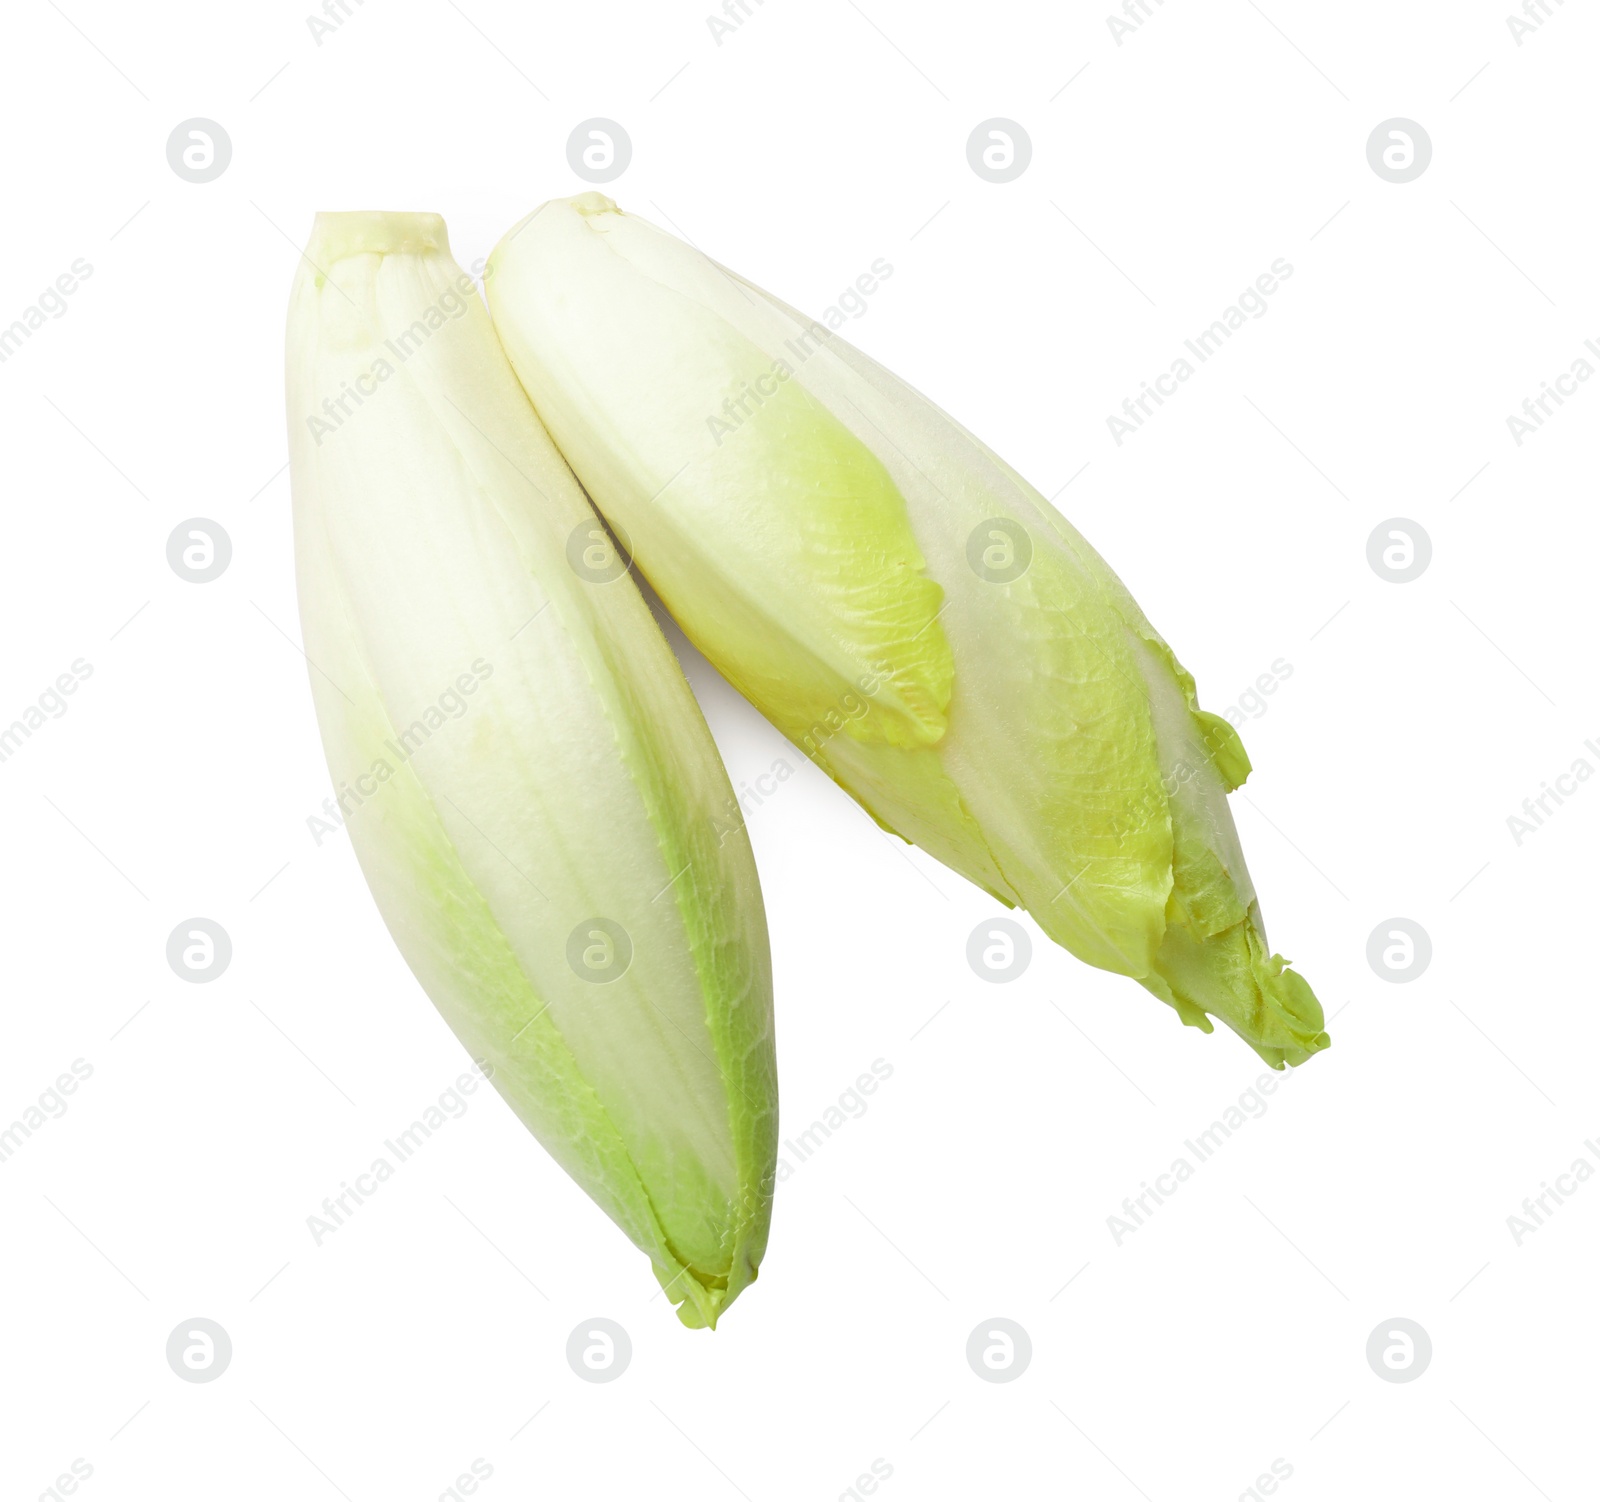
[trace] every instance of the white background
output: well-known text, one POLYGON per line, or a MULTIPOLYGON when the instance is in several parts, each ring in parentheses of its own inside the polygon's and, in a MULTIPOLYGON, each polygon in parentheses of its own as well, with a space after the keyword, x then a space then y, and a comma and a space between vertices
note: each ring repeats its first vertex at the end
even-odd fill
POLYGON ((1594 282, 1594 10, 1569 3, 1517 45, 1500 1, 1170 0, 1118 45, 1098 4, 930 7, 899 0, 768 0, 717 46, 698 2, 530 8, 502 0, 368 0, 317 46, 299 6, 11 0, 5 14, 7 185, 0 324, 82 256, 94 273, 0 369, 6 505, 0 564, 0 722, 10 722, 80 656, 94 674, 0 769, 6 959, 0 1126, 81 1057, 94 1074, 0 1169, 0 1491, 34 1499, 81 1458, 87 1497, 436 1499, 478 1458, 494 1469, 479 1496, 837 1499, 879 1458, 886 1498, 1237 1499, 1279 1458, 1289 1499, 1593 1497, 1596 1186, 1587 1182, 1519 1246, 1506 1219, 1597 1138, 1592 781, 1517 845, 1506 820, 1600 735, 1592 664, 1596 388, 1585 387, 1519 447, 1505 419, 1600 337, 1594 282), (895 269, 846 335, 943 404, 1050 494, 1119 571, 1221 712, 1282 657, 1293 670, 1243 732, 1257 771, 1233 801, 1273 938, 1324 999, 1334 1041, 1120 1246, 1106 1220, 1264 1072, 1233 1035, 1199 1036, 1138 988, 1039 942, 1026 975, 1000 987, 967 968, 967 935, 998 908, 951 873, 886 837, 686 650, 686 664, 737 785, 786 760, 798 773, 749 817, 774 941, 785 1135, 801 1130, 880 1057, 893 1077, 780 1191, 762 1274, 714 1335, 680 1328, 638 1254, 486 1093, 320 1247, 305 1219, 451 1082, 465 1058, 397 957, 342 834, 316 846, 305 823, 330 791, 297 645, 281 375, 283 306, 316 209, 436 209, 466 265, 542 199, 581 191, 564 143, 591 116, 623 123, 635 157, 609 193, 800 307, 818 313, 879 256, 895 269), (1105 420, 1280 256, 1294 267, 1268 308, 1121 447, 1105 420), (632 1333, 633 1365, 609 1386, 579 1382, 563 1356, 569 1331, 600 1315, 632 1333), (168 932, 198 914, 228 929, 235 958, 210 985, 185 984, 164 959, 168 932), (163 1355, 169 1331, 200 1315, 230 1332, 233 1362, 212 1384, 179 1382, 163 1355), (969 1331, 1000 1315, 1031 1333, 1033 1363, 1014 1383, 980 1382, 964 1359, 969 1331), (214 183, 180 181, 164 155, 172 127, 196 115, 224 125, 235 155, 214 183), (1026 127, 1034 159, 1014 183, 984 183, 966 163, 968 133, 994 115, 1026 127), (168 533, 197 515, 227 529, 234 560, 214 584, 186 583, 166 563, 168 533), (1394 115, 1422 123, 1435 150, 1426 174, 1397 186, 1368 167, 1367 136, 1394 115), (1428 1330, 1433 1362, 1413 1383, 1379 1381, 1364 1355, 1370 1331, 1399 1315, 1428 1330), (1387 583, 1366 562, 1368 534, 1394 516, 1426 529, 1434 557, 1416 582, 1387 583), (1428 971, 1390 985, 1367 964, 1368 934, 1399 915, 1432 936, 1428 971))

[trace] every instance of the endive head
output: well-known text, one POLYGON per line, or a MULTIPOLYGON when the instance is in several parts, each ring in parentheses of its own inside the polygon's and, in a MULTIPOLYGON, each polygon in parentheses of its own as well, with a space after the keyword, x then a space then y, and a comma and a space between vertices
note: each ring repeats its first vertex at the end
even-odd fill
POLYGON ((599 509, 628 531, 638 563, 691 638, 722 672, 888 828, 919 844, 1008 903, 1026 907, 1048 934, 1089 962, 1136 978, 1196 1027, 1221 1017, 1274 1064, 1297 1063, 1327 1043, 1315 997, 1265 944, 1255 895, 1225 801, 1249 765, 1230 726, 1200 711, 1192 680, 1105 563, 1032 486, 937 407, 839 337, 666 232, 593 193, 547 204, 508 233, 491 258, 486 285, 497 331, 527 392, 599 509), (988 566, 996 538, 1019 549, 1020 566, 988 566))
POLYGON ((471 282, 451 258, 438 215, 320 215, 292 294, 288 343, 289 418, 301 616, 314 697, 344 824, 393 938, 440 1012, 523 1121, 572 1176, 646 1253, 686 1324, 711 1324, 754 1275, 767 1239, 776 1133, 769 962, 759 888, 744 831, 719 827, 732 790, 684 679, 631 578, 574 568, 572 551, 605 533, 516 382, 471 282))

